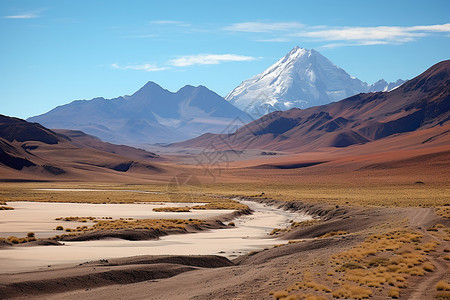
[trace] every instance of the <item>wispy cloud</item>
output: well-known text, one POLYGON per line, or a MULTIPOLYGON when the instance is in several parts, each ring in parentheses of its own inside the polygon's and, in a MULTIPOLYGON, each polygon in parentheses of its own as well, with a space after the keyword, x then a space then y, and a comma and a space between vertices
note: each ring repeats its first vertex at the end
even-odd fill
POLYGON ((300 23, 296 22, 273 22, 269 23, 261 22, 243 22, 241 23, 235 23, 230 25, 223 28, 223 30, 231 31, 244 32, 266 32, 287 31, 304 27, 304 25, 300 23))
POLYGON ((182 67, 196 65, 203 65, 218 64, 223 62, 248 61, 255 60, 255 57, 239 55, 231 54, 200 54, 198 55, 192 55, 182 56, 178 58, 169 61, 169 65, 178 67, 182 67))
POLYGON ((447 37, 450 32, 450 23, 430 25, 408 26, 374 26, 370 27, 352 26, 335 27, 326 25, 310 26, 297 22, 244 22, 242 23, 234 23, 221 29, 231 31, 247 33, 253 33, 252 38, 257 41, 264 42, 279 42, 296 41, 299 39, 306 39, 318 42, 328 42, 328 44, 320 47, 329 48, 344 46, 361 46, 387 44, 401 44, 414 41, 433 34, 438 34, 447 37))
POLYGON ((121 66, 115 63, 110 65, 112 66, 111 67, 115 69, 126 70, 136 70, 149 72, 160 71, 168 69, 167 67, 159 67, 155 65, 150 64, 132 65, 121 66))
MULTIPOLYGON (((360 41, 356 44, 367 45, 385 43, 403 43, 413 41, 426 35, 423 29, 420 31, 410 27, 377 26, 379 27, 347 27, 333 28, 314 31, 305 31, 292 34, 292 36, 301 37, 305 37, 320 41, 360 41)), ((432 31, 431 28, 427 31, 432 31)))
POLYGON ((163 71, 165 70, 196 65, 206 65, 219 64, 225 62, 250 61, 255 60, 255 57, 239 55, 231 54, 200 54, 196 55, 191 55, 181 56, 177 58, 167 61, 163 66, 159 66, 154 64, 147 64, 125 65, 120 65, 116 63, 111 64, 111 68, 122 70, 133 70, 150 72, 163 71))
POLYGON ((26 19, 37 18, 40 16, 36 13, 30 12, 31 13, 26 13, 15 15, 4 16, 4 18, 9 19, 26 19))
POLYGON ((40 17, 40 13, 46 10, 47 9, 37 9, 39 10, 30 11, 12 15, 4 16, 3 17, 3 18, 10 19, 29 19, 36 18, 40 17))

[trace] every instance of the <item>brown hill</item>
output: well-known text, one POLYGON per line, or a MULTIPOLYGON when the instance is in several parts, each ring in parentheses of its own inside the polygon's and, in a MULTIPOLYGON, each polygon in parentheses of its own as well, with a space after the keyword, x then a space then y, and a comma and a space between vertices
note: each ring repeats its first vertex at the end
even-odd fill
POLYGON ((122 180, 131 181, 143 179, 148 180, 167 172, 168 168, 154 163, 163 159, 153 153, 126 146, 107 143, 79 131, 61 130, 50 130, 37 123, 32 123, 16 118, 0 115, 0 181, 68 180, 87 180, 94 179, 98 181, 122 180))
POLYGON ((361 94, 331 104, 304 109, 292 109, 284 112, 279 111, 268 114, 250 123, 230 134, 206 134, 194 139, 171 145, 175 147, 192 148, 200 148, 213 147, 219 149, 232 149, 236 150, 253 149, 263 149, 293 152, 311 151, 326 147, 347 147, 351 145, 363 144, 401 133, 442 126, 449 123, 450 117, 450 59, 436 64, 426 71, 393 91, 361 94))

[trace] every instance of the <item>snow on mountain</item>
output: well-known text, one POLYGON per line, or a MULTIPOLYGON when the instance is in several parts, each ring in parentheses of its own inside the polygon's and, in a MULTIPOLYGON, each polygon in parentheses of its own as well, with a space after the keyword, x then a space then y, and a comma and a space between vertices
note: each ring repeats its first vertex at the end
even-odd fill
POLYGON ((294 107, 303 108, 320 105, 328 104, 362 92, 379 91, 388 91, 404 82, 400 80, 395 83, 388 83, 383 80, 370 85, 350 75, 345 71, 334 64, 314 49, 308 50, 296 46, 285 56, 262 73, 255 76, 243 82, 224 98, 231 103, 256 118, 273 111, 280 110, 286 110, 294 107))

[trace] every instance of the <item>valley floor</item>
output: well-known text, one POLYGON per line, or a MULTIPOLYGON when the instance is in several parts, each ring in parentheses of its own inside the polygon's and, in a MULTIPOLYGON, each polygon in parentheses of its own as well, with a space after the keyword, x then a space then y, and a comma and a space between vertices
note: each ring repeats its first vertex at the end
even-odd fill
MULTIPOLYGON (((141 256, 73 265, 53 266, 48 270, 0 276, 0 298, 85 299, 270 299, 278 298, 301 299, 363 298, 385 299, 398 294, 401 299, 439 299, 448 298, 449 268, 450 230, 448 186, 441 182, 414 183, 409 182, 352 184, 325 183, 273 184, 244 184, 228 183, 204 185, 194 196, 204 200, 213 197, 234 197, 239 195, 249 200, 308 214, 318 217, 321 221, 292 223, 290 227, 279 230, 278 235, 291 243, 247 254, 231 260, 215 256, 159 256, 153 257, 141 256), (444 287, 438 290, 437 283, 445 281, 444 287), (397 201, 388 201, 393 196, 397 201)), ((56 193, 35 188, 99 188, 124 189, 124 185, 113 184, 57 183, 3 183, 0 200, 20 200, 67 202, 74 201, 64 193, 56 193)), ((122 197, 121 201, 161 200, 166 185, 133 185, 132 190, 151 190, 157 192, 143 197, 139 194, 132 198, 122 197)), ((86 192, 76 197, 78 202, 95 202, 107 197, 114 201, 114 193, 95 197, 86 192)), ((181 187, 165 199, 193 196, 190 187, 181 187)))

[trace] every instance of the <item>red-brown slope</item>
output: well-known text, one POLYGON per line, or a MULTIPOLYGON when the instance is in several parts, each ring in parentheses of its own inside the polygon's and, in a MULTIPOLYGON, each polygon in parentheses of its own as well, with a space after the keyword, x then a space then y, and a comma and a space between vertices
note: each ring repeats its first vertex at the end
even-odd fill
POLYGON ((122 177, 150 179, 154 176, 166 172, 167 168, 154 163, 159 157, 153 153, 130 147, 105 143, 98 139, 80 132, 64 131, 53 131, 46 128, 37 123, 32 123, 19 119, 0 115, 0 181, 19 180, 92 180, 101 181, 118 180, 122 177))
POLYGON ((157 154, 140 149, 124 145, 118 145, 102 141, 101 139, 77 130, 57 129, 53 129, 53 131, 59 134, 69 137, 73 145, 77 146, 81 148, 89 148, 94 149, 135 159, 142 160, 150 159, 157 160, 162 160, 157 154))
POLYGON ((208 147, 212 145, 216 148, 241 150, 246 148, 277 150, 297 152, 314 150, 324 147, 346 147, 352 145, 366 143, 399 133, 414 131, 423 128, 429 128, 444 125, 450 120, 450 59, 436 64, 420 75, 404 84, 400 87, 390 92, 369 93, 356 95, 338 102, 303 110, 297 109, 281 112, 274 112, 250 123, 233 133, 220 135, 206 134, 194 139, 174 144, 175 147, 208 147))

